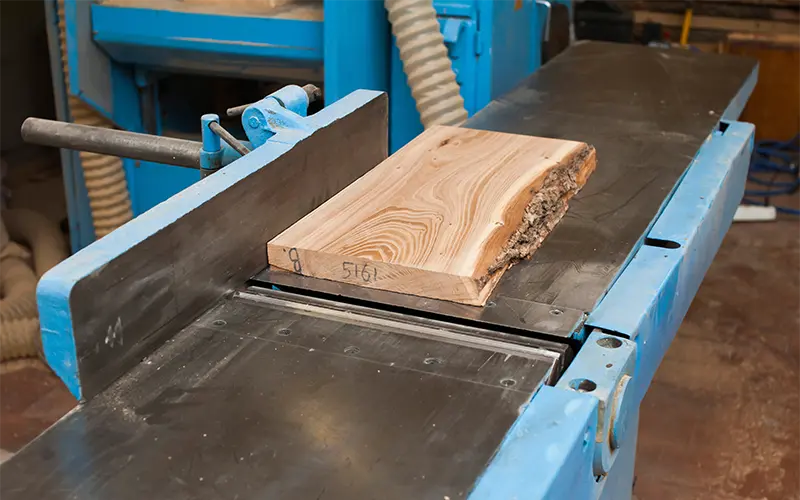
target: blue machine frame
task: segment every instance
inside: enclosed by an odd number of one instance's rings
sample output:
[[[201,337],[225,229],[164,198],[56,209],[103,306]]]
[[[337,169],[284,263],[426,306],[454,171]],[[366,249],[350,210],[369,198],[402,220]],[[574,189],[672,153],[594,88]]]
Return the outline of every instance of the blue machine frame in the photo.
[[[632,488],[639,406],[730,224],[743,193],[754,136],[754,125],[737,122],[721,122],[720,129],[711,136],[693,161],[684,177],[621,274],[586,322],[585,332],[591,332],[574,360],[555,387],[542,387],[509,431],[500,449],[476,485],[470,498],[600,498],[607,499],[630,498]]]
[[[556,385],[541,387],[507,433],[494,458],[476,482],[469,498],[594,498],[617,499],[631,496],[640,403],[698,288],[730,224],[743,191],[753,143],[753,125],[724,120],[704,144],[610,289],[574,339],[582,345],[577,355]],[[289,124],[287,132],[266,138],[262,146],[226,167],[227,174],[208,178],[74,256],[43,277],[37,293],[46,359],[77,397],[81,397],[74,343],[70,327],[69,292],[77,281],[180,216],[290,149],[301,137],[349,112],[374,93],[360,91],[301,121],[300,128]],[[742,99],[737,99],[725,115],[728,119],[738,115]],[[741,94],[749,95],[755,76]]]
[[[390,150],[396,150],[423,130],[391,34],[382,0],[323,1],[321,8],[296,17],[278,13],[274,17],[227,15],[105,5],[81,0],[63,0],[70,86],[65,93],[58,36],[58,17],[56,0],[47,0],[48,26],[54,85],[59,106],[59,119],[69,121],[66,103],[67,92],[84,100],[120,127],[135,132],[163,134],[158,101],[158,89],[151,72],[193,73],[297,82],[324,82],[326,102],[335,102],[358,88],[390,92]],[[544,18],[543,5],[533,0],[433,0],[468,113],[472,115],[539,67]],[[123,161],[135,217],[199,180],[198,172],[149,162]],[[62,156],[73,250],[77,251],[95,240],[91,215],[77,155],[68,152]],[[152,128],[145,131],[143,97],[150,93]]]

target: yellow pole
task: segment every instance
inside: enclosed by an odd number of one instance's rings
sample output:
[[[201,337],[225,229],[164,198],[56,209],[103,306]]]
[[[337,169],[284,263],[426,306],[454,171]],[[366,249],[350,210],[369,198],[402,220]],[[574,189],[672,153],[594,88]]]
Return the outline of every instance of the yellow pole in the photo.
[[[680,45],[684,47],[688,45],[688,39],[692,20],[693,10],[691,7],[688,7],[685,12],[684,20],[683,22],[680,40]]]

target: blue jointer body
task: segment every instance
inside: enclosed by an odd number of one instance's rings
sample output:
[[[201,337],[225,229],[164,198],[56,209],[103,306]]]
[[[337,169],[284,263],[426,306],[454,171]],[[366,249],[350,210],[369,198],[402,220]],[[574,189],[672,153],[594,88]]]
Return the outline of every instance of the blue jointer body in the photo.
[[[143,131],[139,94],[145,81],[136,79],[131,67],[177,68],[188,71],[314,80],[324,80],[328,107],[285,133],[265,136],[259,148],[197,184],[199,173],[157,164],[126,161],[126,172],[136,215],[144,214],[93,245],[87,198],[75,154],[63,154],[74,250],[81,250],[42,279],[37,294],[47,361],[77,397],[82,397],[77,355],[70,325],[70,297],[74,284],[228,187],[289,151],[303,136],[358,107],[366,94],[347,95],[358,87],[390,91],[390,147],[395,149],[422,131],[380,3],[364,0],[324,2],[324,20],[249,18],[110,7],[66,0],[68,62],[72,76],[69,92],[82,98],[125,129]],[[618,499],[631,497],[640,404],[729,226],[742,195],[753,142],[753,125],[735,122],[755,82],[755,75],[726,111],[717,130],[709,136],[599,304],[593,309],[573,340],[580,350],[555,386],[543,386],[526,405],[482,474],[477,478],[468,498],[591,498]],[[468,111],[473,114],[540,65],[538,47],[522,54],[500,48],[519,40],[503,36],[510,32],[527,41],[541,39],[537,10],[532,2],[522,2],[523,14],[512,3],[477,0],[470,2],[436,2],[441,25]],[[83,51],[102,48],[100,70],[81,65]],[[254,39],[241,44],[241,22],[246,22]],[[50,30],[54,29],[55,2],[49,2]],[[90,19],[93,32],[84,28]],[[212,40],[203,34],[213,30]]]
[[[703,145],[671,195],[599,305],[590,314],[575,339],[582,347],[556,385],[542,387],[531,399],[507,433],[501,445],[470,493],[470,499],[519,498],[630,498],[640,403],[696,292],[730,224],[743,191],[755,127],[744,123],[723,121]],[[43,277],[37,292],[46,359],[78,399],[81,395],[80,376],[70,324],[70,295],[77,282],[222,191],[291,149],[302,138],[362,105],[373,93],[356,93],[303,120],[300,127],[290,124],[284,132],[268,137],[255,151],[169,200],[65,261]],[[728,117],[739,112],[730,108]]]

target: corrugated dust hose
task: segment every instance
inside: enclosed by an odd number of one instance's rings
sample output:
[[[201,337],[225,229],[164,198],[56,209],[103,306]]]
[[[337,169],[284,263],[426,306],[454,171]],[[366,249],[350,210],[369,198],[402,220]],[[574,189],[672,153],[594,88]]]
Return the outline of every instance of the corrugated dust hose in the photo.
[[[41,276],[67,256],[65,241],[57,226],[39,213],[23,209],[3,210],[0,230],[4,235],[3,240],[4,244],[0,250],[0,361],[37,356],[41,343],[36,302],[36,285]],[[5,243],[6,229],[12,241]]]
[[[385,0],[385,5],[410,89],[421,117],[421,122],[426,129],[434,125],[458,125],[465,121],[468,117],[444,42],[434,8],[431,0]]]

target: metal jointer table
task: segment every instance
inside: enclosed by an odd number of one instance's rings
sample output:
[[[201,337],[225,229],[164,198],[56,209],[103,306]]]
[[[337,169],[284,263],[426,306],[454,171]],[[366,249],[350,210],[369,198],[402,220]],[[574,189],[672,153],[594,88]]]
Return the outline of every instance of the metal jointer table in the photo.
[[[466,127],[584,141],[596,146],[599,166],[562,221],[532,259],[508,270],[484,309],[302,277],[266,268],[265,243],[387,156],[387,98],[381,92],[357,91],[304,119],[303,126],[280,130],[261,146],[69,258],[41,279],[38,298],[46,360],[83,403],[1,467],[3,498],[239,498],[431,498],[629,498],[632,492],[639,405],[730,223],[742,192],[752,144],[753,126],[735,121],[756,82],[756,62],[727,56],[591,42],[576,44],[467,122]]]

